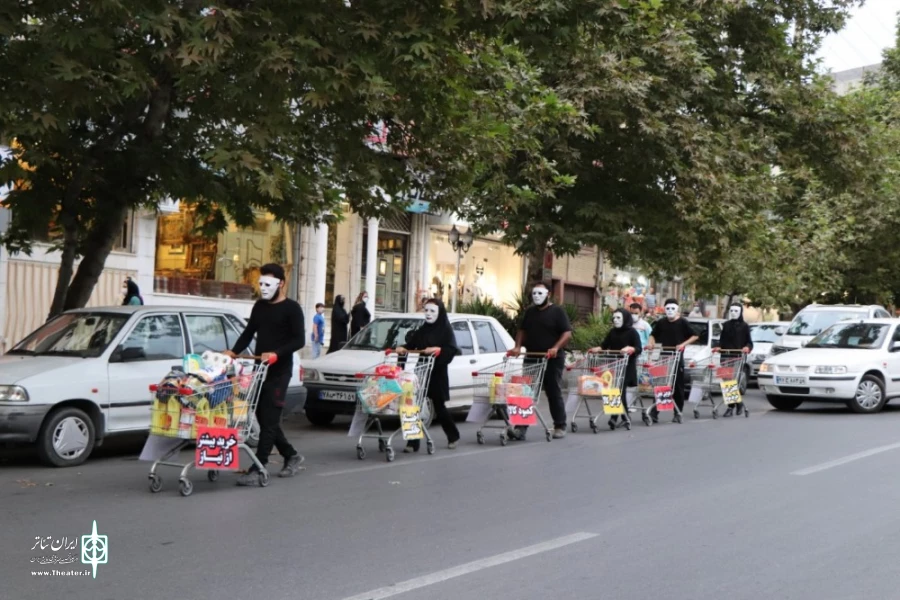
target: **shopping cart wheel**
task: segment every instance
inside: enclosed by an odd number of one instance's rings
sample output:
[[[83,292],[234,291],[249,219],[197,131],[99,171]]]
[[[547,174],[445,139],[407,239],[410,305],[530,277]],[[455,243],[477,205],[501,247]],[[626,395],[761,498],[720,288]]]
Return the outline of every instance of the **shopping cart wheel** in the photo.
[[[673,419],[674,422],[680,424],[683,422],[681,414],[677,414],[677,412]]]
[[[162,478],[158,475],[154,473],[149,475],[149,487],[150,491],[154,493],[158,493],[162,488]]]
[[[718,414],[717,410],[713,409],[712,413],[712,417],[713,419],[717,419],[718,418]]]
[[[484,434],[480,431],[479,430],[476,434],[476,440],[479,445],[484,445],[485,443],[485,439]]]
[[[429,440],[426,444],[426,448],[427,452],[429,455],[433,455],[435,452],[435,446],[433,442]]]
[[[380,438],[378,440],[378,448],[379,452],[384,452],[386,447],[386,443],[384,439]]]
[[[361,445],[356,448],[357,452],[357,456],[359,460],[364,460],[366,456],[366,453],[364,448]]]
[[[577,433],[578,429],[578,427],[577,423],[573,422],[571,424],[571,432],[573,433]]]
[[[624,426],[627,431],[630,431],[631,429],[631,423],[630,421],[626,421]]]
[[[643,423],[647,426],[650,426],[651,422],[649,417],[646,413],[642,413],[642,419]]]
[[[547,430],[545,434],[545,437],[547,442],[551,442],[552,438],[552,432],[549,430]]]
[[[179,491],[182,496],[186,497],[191,495],[193,491],[193,485],[191,481],[187,479],[179,479]]]
[[[393,462],[395,458],[395,454],[393,448],[387,447],[385,451],[386,458],[387,462]]]
[[[506,446],[508,443],[508,439],[505,433],[500,435],[500,442],[501,446]]]
[[[261,470],[258,477],[259,487],[266,487],[269,483],[270,478],[269,474],[267,470]]]
[[[695,419],[699,419],[700,413],[699,414],[699,410],[696,409],[693,411],[693,415]]]
[[[749,418],[749,410],[745,409],[747,408],[745,406],[743,413],[744,411],[744,414],[745,418]]]
[[[208,480],[211,482],[216,482],[219,478],[219,472],[216,470],[208,470],[207,473]]]

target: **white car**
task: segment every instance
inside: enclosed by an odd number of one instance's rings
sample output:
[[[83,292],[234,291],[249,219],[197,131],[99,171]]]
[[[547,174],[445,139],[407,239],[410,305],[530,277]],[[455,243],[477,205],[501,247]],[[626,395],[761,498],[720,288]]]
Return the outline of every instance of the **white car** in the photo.
[[[245,320],[228,310],[157,306],[120,306],[76,310],[61,314],[32,333],[0,359],[0,442],[35,443],[41,460],[51,466],[63,467],[81,464],[107,436],[149,431],[151,418],[149,386],[160,381],[175,365],[181,366],[184,354],[230,349],[244,328]],[[298,369],[292,368],[292,377],[286,401],[286,413],[302,396],[303,386]]]
[[[356,405],[356,393],[359,382],[357,374],[371,371],[375,365],[385,360],[385,349],[404,345],[407,335],[419,327],[425,320],[421,312],[380,317],[374,320],[347,343],[342,349],[305,363],[303,377],[307,392],[305,411],[310,422],[316,425],[329,425],[337,414],[353,415]],[[461,408],[471,404],[473,372],[489,368],[502,362],[507,351],[515,346],[514,340],[495,318],[470,314],[449,314],[449,319],[462,355],[455,357],[448,367],[451,398],[447,408]]]
[[[771,347],[771,355],[777,355],[794,350],[803,346],[830,326],[841,321],[877,318],[891,318],[891,316],[883,307],[875,305],[825,305],[813,304],[804,308],[795,316],[790,325],[779,340]]]
[[[860,413],[874,413],[880,411],[890,399],[900,396],[900,319],[865,319],[851,322],[840,322],[823,331],[803,348],[769,358],[761,365],[758,376],[760,389],[765,393],[771,405],[780,410],[793,410],[807,400],[845,403],[852,411]]]
[[[751,338],[753,342],[753,349],[748,358],[749,366],[749,375],[751,383],[756,382],[759,370],[762,363],[769,357],[773,345],[787,329],[791,323],[788,322],[763,322],[750,324]]]

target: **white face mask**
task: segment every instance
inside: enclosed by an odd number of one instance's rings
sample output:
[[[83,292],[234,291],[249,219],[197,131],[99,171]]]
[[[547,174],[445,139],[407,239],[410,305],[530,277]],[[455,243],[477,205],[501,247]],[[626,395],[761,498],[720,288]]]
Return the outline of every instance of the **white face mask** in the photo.
[[[263,299],[270,301],[274,299],[277,295],[281,281],[277,278],[272,276],[264,275],[259,278],[260,293]]]
[[[613,316],[613,324],[615,328],[620,328],[623,326],[624,322],[624,318],[622,314],[620,313],[615,313]]]
[[[633,321],[636,323],[642,319],[642,316],[638,313],[639,314],[632,313]]]
[[[426,323],[431,324],[435,323],[437,321],[439,314],[439,309],[436,305],[432,304],[427,304],[424,308],[424,316]]]
[[[738,307],[734,306],[730,308],[729,313],[729,318],[732,320],[736,320],[740,318],[741,314],[741,309]]]
[[[678,316],[679,310],[679,306],[675,304],[669,304],[665,306],[665,312],[668,319],[673,320]]]
[[[544,305],[547,299],[549,293],[547,289],[542,287],[537,287],[532,290],[532,298],[535,305],[540,306]]]

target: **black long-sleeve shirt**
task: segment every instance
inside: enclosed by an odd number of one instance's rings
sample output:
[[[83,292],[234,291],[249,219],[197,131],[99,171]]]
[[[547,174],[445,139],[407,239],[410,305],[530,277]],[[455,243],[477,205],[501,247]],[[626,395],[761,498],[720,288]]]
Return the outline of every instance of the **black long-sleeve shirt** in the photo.
[[[303,310],[295,300],[287,299],[274,304],[264,300],[257,301],[252,310],[248,324],[232,349],[235,354],[239,354],[248,347],[256,334],[256,353],[260,355],[273,351],[278,357],[278,361],[269,368],[269,375],[279,375],[290,371],[293,363],[293,353],[305,347],[305,330]]]

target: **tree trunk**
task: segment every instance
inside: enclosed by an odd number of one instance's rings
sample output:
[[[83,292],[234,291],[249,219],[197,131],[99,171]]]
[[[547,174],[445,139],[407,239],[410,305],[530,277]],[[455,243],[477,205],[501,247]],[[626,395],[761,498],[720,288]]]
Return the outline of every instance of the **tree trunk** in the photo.
[[[66,227],[64,231],[64,243],[58,271],[58,278],[53,298],[48,316],[48,321],[58,315],[65,310],[66,299],[73,273],[77,247],[77,231],[73,228]]]
[[[129,207],[123,204],[113,205],[103,218],[95,222],[84,242],[83,253],[83,258],[68,288],[68,292],[65,299],[65,310],[81,308],[87,304],[103,270],[114,243],[123,223]]]
[[[545,244],[539,243],[534,251],[529,255],[527,274],[527,279],[524,286],[527,288],[539,282],[544,282],[550,289],[552,285],[552,279],[544,281],[544,265],[547,252]]]

